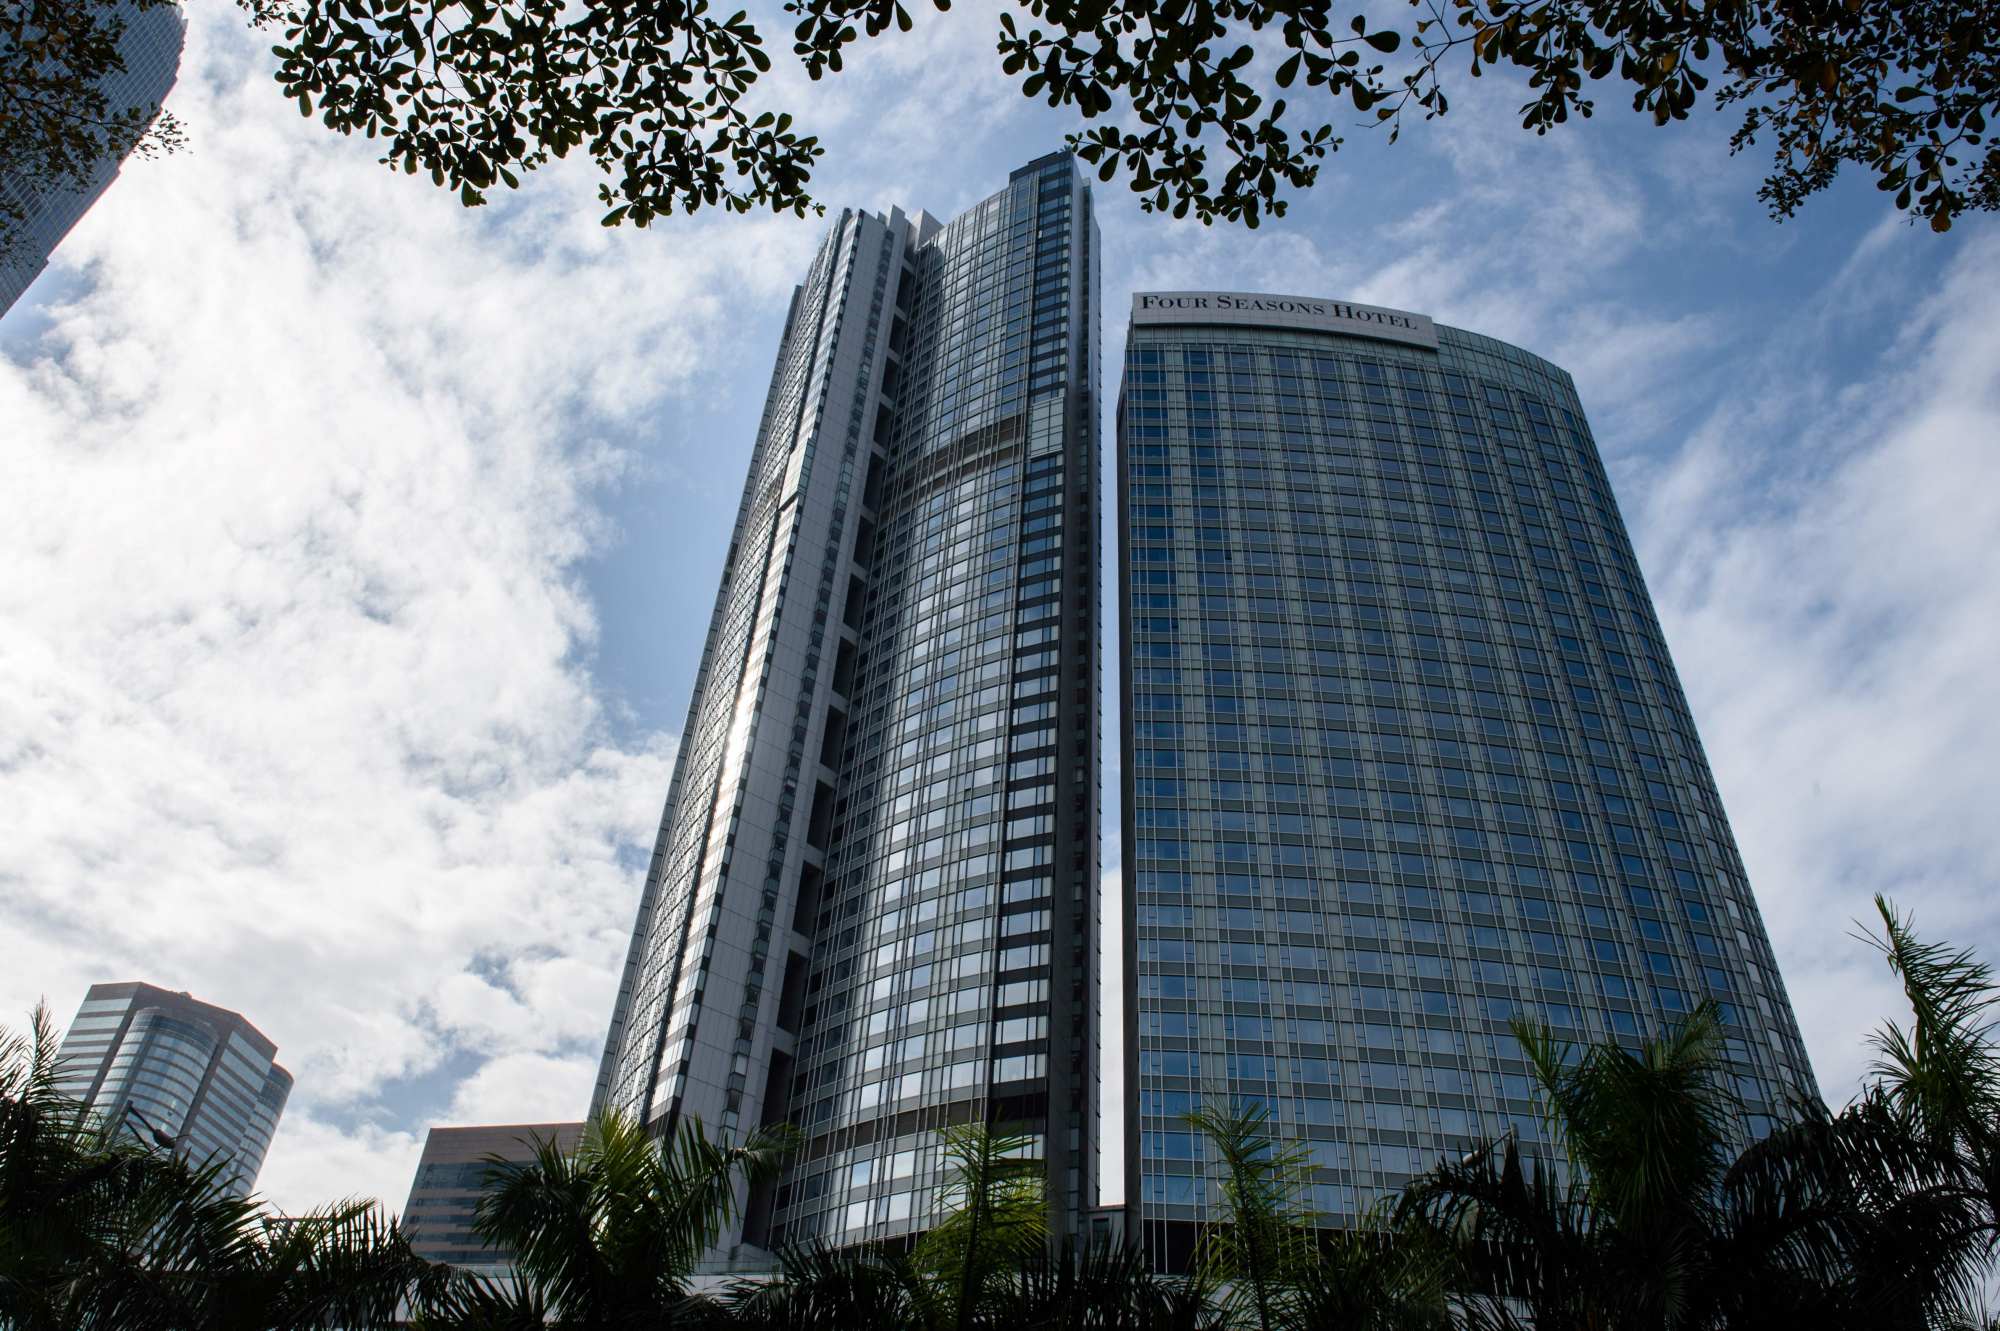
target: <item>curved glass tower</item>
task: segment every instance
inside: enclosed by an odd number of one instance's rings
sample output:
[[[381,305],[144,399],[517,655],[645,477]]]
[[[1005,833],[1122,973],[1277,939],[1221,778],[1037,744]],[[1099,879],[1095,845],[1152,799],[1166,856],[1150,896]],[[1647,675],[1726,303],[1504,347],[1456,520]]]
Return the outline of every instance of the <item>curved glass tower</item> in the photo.
[[[1415,1174],[1510,1128],[1532,1141],[1542,1130],[1510,1019],[1539,1017],[1572,1041],[1641,1040],[1710,997],[1719,1003],[1748,1137],[1788,1095],[1814,1092],[1805,1052],[1664,639],[1569,374],[1526,351],[1410,313],[1328,300],[1222,292],[1136,294],[1118,412],[1124,711],[1122,727],[1128,1010],[1128,1227],[1169,1267],[1183,1262],[1216,1187],[1183,1112],[1219,1097],[1265,1102],[1281,1135],[1310,1144],[1314,1205],[1328,1224],[1346,1223]]]
[[[750,1200],[743,1241],[859,1241],[912,1233],[928,1226],[939,1127],[978,1119],[1031,1132],[1049,1165],[1053,1224],[1066,1231],[1095,1203],[1097,778],[1096,599],[1096,238],[1089,193],[1067,153],[1016,170],[1006,188],[951,222],[843,213],[793,299],[611,1032],[595,1107],[615,1106],[665,1130],[684,1115],[726,1132],[790,1121],[806,1135],[783,1181]]]
[[[0,173],[0,317],[5,314],[46,266],[53,251],[116,178],[123,160],[110,158],[96,162],[83,189]],[[185,39],[186,17],[174,0],[153,0],[145,4],[120,0],[114,21],[123,25],[116,44],[125,68],[103,81],[110,112],[140,111],[154,114],[174,84]]]
[[[252,1190],[293,1084],[291,1074],[273,1061],[277,1046],[237,1013],[150,984],[129,982],[91,986],[57,1053],[57,1088],[95,1111],[103,1120],[149,1144],[165,1142],[196,1164],[218,1163],[220,1183],[240,1196]]]

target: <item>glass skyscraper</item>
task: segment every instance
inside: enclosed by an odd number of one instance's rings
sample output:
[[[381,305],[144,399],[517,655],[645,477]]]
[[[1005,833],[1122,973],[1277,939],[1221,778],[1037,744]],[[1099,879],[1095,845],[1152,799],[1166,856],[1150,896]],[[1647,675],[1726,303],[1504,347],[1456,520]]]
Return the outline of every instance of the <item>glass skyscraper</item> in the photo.
[[[292,1075],[273,1061],[277,1047],[239,1014],[151,984],[126,982],[91,986],[57,1053],[57,1089],[93,1110],[105,1122],[151,1145],[169,1141],[175,1150],[197,1164],[220,1161],[222,1183],[240,1196],[252,1190],[293,1084]]]
[[[749,1199],[742,1242],[888,1239],[928,1227],[940,1126],[978,1120],[1032,1132],[1049,1167],[1053,1225],[1069,1230],[1095,1201],[1097,1062],[1097,239],[1089,192],[1067,153],[1016,170],[1005,189],[951,221],[842,213],[792,299],[592,1106],[617,1108],[665,1131],[687,1116],[730,1135],[770,1121],[796,1124],[805,1141],[777,1186]]]
[[[116,178],[121,164],[118,159],[98,161],[85,188],[58,187],[0,173],[0,262],[0,317],[5,314],[47,265],[51,253]],[[179,5],[168,0],[144,6],[124,0],[115,7],[124,29],[117,46],[126,68],[105,80],[104,89],[112,110],[157,108],[175,83],[187,22]]]
[[[1623,522],[1568,373],[1520,349],[1410,313],[1326,300],[1216,292],[1136,294],[1118,412],[1126,942],[1128,976],[1128,1230],[1169,1267],[1183,1262],[1217,1187],[1182,1113],[1217,1099],[1262,1101],[1280,1135],[1310,1145],[1313,1203],[1327,1224],[1344,1224],[1416,1173],[1511,1129],[1533,1142],[1542,1130],[1510,1019],[1542,1019],[1569,1040],[1638,1042],[1710,997],[1719,1003],[1746,1137],[1762,1131],[1786,1097],[1815,1089],[1796,1023]]]

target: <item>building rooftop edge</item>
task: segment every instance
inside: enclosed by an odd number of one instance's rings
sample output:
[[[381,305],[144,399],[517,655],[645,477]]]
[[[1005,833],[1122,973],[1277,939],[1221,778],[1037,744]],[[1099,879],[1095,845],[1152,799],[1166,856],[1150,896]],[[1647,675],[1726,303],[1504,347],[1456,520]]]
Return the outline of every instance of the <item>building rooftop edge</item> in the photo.
[[[189,991],[173,989],[147,981],[130,980],[91,984],[82,1002],[110,998],[131,996],[143,1002],[157,1000],[170,1004],[188,1006],[219,1019],[234,1023],[250,1038],[261,1045],[259,1052],[274,1060],[279,1045],[239,1011],[193,996]]]
[[[1438,349],[1438,333],[1495,342],[1533,358],[1566,377],[1569,371],[1539,352],[1488,333],[1439,322],[1425,313],[1331,297],[1204,288],[1188,290],[1134,290],[1127,332],[1146,327],[1234,326],[1374,339]]]

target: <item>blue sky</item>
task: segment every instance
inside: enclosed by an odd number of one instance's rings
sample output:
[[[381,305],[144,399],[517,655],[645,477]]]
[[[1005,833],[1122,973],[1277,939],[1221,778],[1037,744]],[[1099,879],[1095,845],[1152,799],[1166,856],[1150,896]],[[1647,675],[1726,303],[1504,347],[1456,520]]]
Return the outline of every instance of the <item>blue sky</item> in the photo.
[[[198,8],[173,105],[193,138],[186,155],[129,167],[0,333],[0,880],[0,1008],[17,1015],[43,995],[65,1020],[91,981],[145,977],[241,1009],[276,1039],[300,1082],[262,1183],[287,1208],[358,1192],[400,1203],[428,1123],[569,1118],[583,1109],[789,290],[825,223],[706,215],[605,232],[588,171],[567,163],[481,211],[376,165],[365,141],[338,140],[281,103],[234,5]],[[1781,227],[1754,200],[1761,158],[1729,159],[1720,117],[1656,131],[1610,96],[1595,118],[1539,139],[1516,128],[1513,84],[1461,79],[1452,114],[1391,144],[1360,126],[1288,217],[1251,234],[1143,216],[1118,184],[1101,187],[1108,367],[1133,288],[1208,286],[1342,297],[1410,309],[1525,345],[1572,370],[1612,472],[1828,1095],[1843,1099],[1864,1063],[1859,1036],[1893,1007],[1886,974],[1846,932],[1879,888],[1916,910],[1925,928],[1995,950],[1988,886],[2000,878],[1990,757],[2000,739],[2000,324],[2000,227],[1982,219],[1941,238],[1899,222],[1865,181],[1850,178]],[[962,7],[864,51],[841,78],[811,86],[781,59],[772,94],[828,142],[817,188],[829,204],[953,214],[1071,127],[998,78],[987,10]]]

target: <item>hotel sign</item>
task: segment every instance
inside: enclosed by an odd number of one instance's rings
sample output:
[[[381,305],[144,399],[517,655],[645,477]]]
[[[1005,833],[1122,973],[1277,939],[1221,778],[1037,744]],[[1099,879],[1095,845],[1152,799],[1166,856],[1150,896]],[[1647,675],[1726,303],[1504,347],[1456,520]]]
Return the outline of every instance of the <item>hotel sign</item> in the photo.
[[[1247,325],[1298,331],[1331,332],[1437,348],[1438,343],[1433,319],[1423,314],[1328,299],[1249,293],[1207,291],[1135,292],[1131,320],[1136,325],[1177,324],[1214,324]]]

